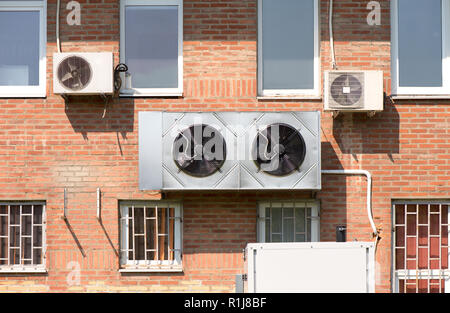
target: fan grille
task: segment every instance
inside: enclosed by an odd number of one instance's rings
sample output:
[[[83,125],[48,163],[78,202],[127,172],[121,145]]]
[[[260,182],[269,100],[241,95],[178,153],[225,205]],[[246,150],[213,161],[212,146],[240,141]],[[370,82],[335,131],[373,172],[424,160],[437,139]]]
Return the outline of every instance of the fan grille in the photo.
[[[174,141],[173,150],[173,159],[175,163],[182,172],[194,177],[205,177],[210,176],[220,170],[224,163],[226,158],[226,143],[223,137],[217,129],[208,125],[201,124],[197,125],[193,125],[178,134]],[[205,151],[210,149],[212,151]]]
[[[306,147],[304,139],[298,130],[286,124],[277,123],[270,125],[258,134],[253,145],[253,158],[259,169],[268,174],[276,176],[286,176],[299,169],[305,159],[306,151]],[[276,165],[276,168],[272,168]]]
[[[92,75],[92,71],[89,63],[83,58],[79,56],[69,56],[60,62],[57,73],[60,84],[66,88],[73,91],[78,91],[83,89],[90,83]]]
[[[331,98],[330,107],[335,108],[359,108],[363,106],[364,96],[364,73],[347,73],[341,74],[331,73],[330,76],[330,86],[329,86]]]

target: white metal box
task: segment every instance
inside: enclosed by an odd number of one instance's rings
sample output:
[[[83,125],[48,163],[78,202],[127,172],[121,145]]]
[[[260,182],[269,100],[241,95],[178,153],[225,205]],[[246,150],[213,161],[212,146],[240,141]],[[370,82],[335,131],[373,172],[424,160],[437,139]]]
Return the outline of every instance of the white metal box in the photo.
[[[384,105],[383,78],[383,71],[326,71],[324,77],[324,111],[330,111],[353,112],[376,112],[383,111]]]
[[[247,276],[247,280],[245,284],[245,291],[251,293],[372,293],[375,289],[375,266],[374,243],[360,242],[343,243],[325,242],[315,243],[268,243],[248,244],[245,250],[246,256],[245,268]]]
[[[53,56],[53,88],[54,94],[79,95],[108,94],[113,94],[113,54],[110,52],[92,52],[88,53],[55,53]]]

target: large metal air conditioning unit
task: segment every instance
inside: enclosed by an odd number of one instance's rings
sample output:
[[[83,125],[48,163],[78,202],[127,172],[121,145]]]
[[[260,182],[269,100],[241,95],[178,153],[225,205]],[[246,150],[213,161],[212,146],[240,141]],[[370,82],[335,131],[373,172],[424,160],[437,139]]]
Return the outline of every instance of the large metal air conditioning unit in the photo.
[[[139,112],[139,184],[141,190],[238,190],[283,189],[321,190],[320,129],[320,112],[205,112],[201,113],[193,112],[170,113],[166,112]]]

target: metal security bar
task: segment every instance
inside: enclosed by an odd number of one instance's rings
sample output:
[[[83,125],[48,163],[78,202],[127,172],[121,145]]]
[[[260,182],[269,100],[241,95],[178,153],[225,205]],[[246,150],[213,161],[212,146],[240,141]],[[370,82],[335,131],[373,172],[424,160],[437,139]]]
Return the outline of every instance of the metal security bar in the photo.
[[[162,263],[165,261],[174,261],[177,252],[180,253],[181,249],[176,247],[176,230],[175,224],[181,220],[181,216],[176,216],[176,210],[175,206],[167,205],[148,205],[137,203],[121,206],[121,246],[122,264],[147,265]]]
[[[393,255],[394,259],[396,283],[395,290],[402,293],[414,293],[449,292],[445,287],[450,282],[448,232],[449,221],[449,203],[429,202],[431,203],[419,202],[394,203],[394,251]]]
[[[265,242],[311,242],[311,219],[312,221],[311,207],[303,206],[293,203],[283,203],[279,204],[275,203],[269,203],[265,208]]]
[[[0,203],[0,267],[4,266],[15,267],[35,265],[42,265],[44,257],[44,219],[45,205],[33,203]]]

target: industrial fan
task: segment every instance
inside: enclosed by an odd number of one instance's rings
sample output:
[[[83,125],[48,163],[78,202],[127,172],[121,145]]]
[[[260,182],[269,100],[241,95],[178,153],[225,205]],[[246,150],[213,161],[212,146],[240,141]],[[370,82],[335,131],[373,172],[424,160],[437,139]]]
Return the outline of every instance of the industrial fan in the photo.
[[[294,171],[299,170],[305,158],[306,150],[305,142],[302,136],[298,130],[286,124],[276,123],[277,124],[272,124],[263,130],[258,132],[253,147],[253,159],[260,170],[268,174],[276,176],[283,176],[291,174]]]
[[[179,133],[174,141],[173,150],[173,159],[180,171],[194,177],[206,177],[211,175],[220,170],[226,159],[226,143],[223,137],[218,130],[208,125],[202,124],[197,125],[193,125]]]

